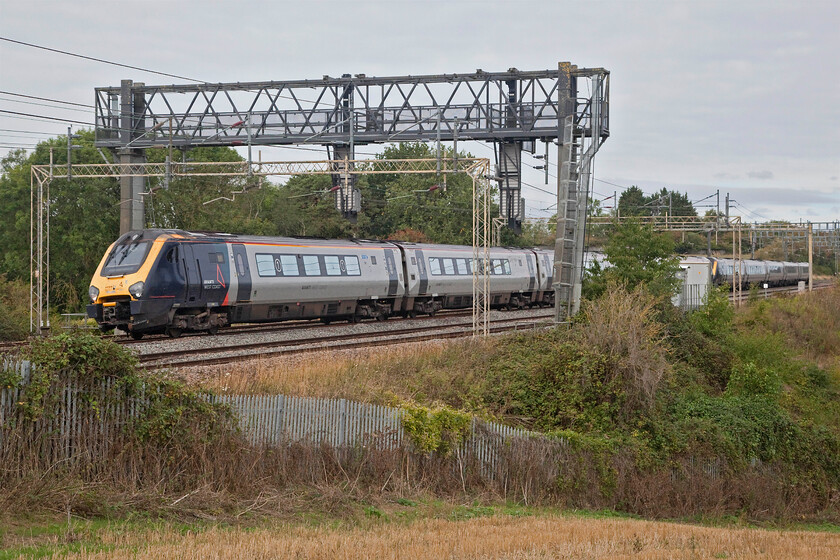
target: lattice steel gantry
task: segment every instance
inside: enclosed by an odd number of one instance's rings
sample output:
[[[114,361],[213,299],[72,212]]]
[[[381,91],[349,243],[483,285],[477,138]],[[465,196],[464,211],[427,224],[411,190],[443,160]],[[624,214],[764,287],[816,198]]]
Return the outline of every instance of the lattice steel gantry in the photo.
[[[362,74],[307,80],[149,86],[124,79],[120,87],[97,88],[95,102],[96,146],[116,150],[122,164],[143,163],[143,149],[162,145],[181,150],[203,145],[243,146],[311,144],[325,146],[334,166],[332,175],[336,193],[336,209],[352,220],[361,207],[353,165],[356,145],[402,141],[459,142],[467,139],[494,143],[497,164],[493,179],[499,187],[501,216],[508,226],[518,231],[525,213],[521,190],[522,151],[534,151],[537,140],[547,143],[560,139],[568,116],[573,116],[577,136],[592,136],[592,96],[580,97],[578,92],[602,88],[578,88],[578,80],[609,79],[604,69],[580,69],[565,62],[556,70],[488,72],[479,69],[471,73],[388,77],[368,77]],[[142,180],[122,180],[122,231],[142,227]],[[607,98],[602,96],[597,119],[597,133],[603,140],[609,135]]]

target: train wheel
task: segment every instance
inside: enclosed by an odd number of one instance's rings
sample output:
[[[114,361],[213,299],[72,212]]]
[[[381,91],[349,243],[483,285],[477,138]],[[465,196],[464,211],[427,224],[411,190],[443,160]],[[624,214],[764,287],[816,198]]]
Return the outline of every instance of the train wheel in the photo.
[[[217,326],[212,326],[206,331],[207,333],[208,334],[212,336],[217,334],[219,330],[219,327]]]
[[[434,317],[436,315],[437,311],[436,309],[433,309],[428,313],[429,317]]]
[[[417,316],[417,311],[413,310],[411,310],[407,312],[407,317],[410,319],[415,319]]]
[[[329,325],[331,322],[331,318],[327,318],[325,317],[320,319],[323,324],[325,325]]]
[[[348,318],[348,323],[353,324],[359,323],[360,319],[357,315],[353,315]]]
[[[131,338],[135,340],[139,340],[143,338],[144,334],[145,333],[140,332],[136,332],[132,331],[130,334]]]
[[[171,327],[166,329],[166,333],[169,337],[174,339],[180,337],[183,331],[181,329],[175,328],[171,328]]]

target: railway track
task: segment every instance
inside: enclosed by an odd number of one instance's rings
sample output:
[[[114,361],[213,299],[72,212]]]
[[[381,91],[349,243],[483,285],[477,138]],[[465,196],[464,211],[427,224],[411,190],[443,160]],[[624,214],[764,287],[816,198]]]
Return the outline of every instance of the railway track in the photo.
[[[225,329],[219,334],[226,336],[252,334],[263,334],[305,331],[303,330],[340,328],[342,323],[333,323],[329,325],[314,321],[293,321],[276,324],[254,324],[236,325]],[[111,339],[120,344],[141,348],[144,344],[153,343],[166,343],[197,337],[210,338],[201,333],[187,333],[180,339],[171,339],[163,335],[150,336],[138,341],[121,335],[109,335]],[[456,310],[439,312],[435,317],[422,316],[412,321],[427,321],[431,323],[436,323],[438,319],[451,318],[470,315],[470,311]],[[798,294],[798,288],[786,286],[759,290],[758,297],[775,296],[782,294]],[[0,342],[0,354],[14,353],[27,345],[29,341]],[[834,280],[816,281],[813,290],[824,289],[835,285]],[[749,291],[745,290],[738,301],[742,302],[749,299]],[[400,318],[393,318],[394,324],[399,324]],[[735,295],[729,294],[730,301],[735,301]],[[437,328],[434,324],[431,328]]]
[[[759,289],[757,294],[759,299],[763,299],[769,297],[786,294],[795,294],[799,293],[798,287],[793,286],[782,286],[765,289]],[[740,298],[731,292],[729,296],[730,301],[736,301],[740,302],[747,301],[750,296],[750,291],[746,289],[741,292]],[[825,289],[835,285],[835,282],[831,280],[825,281],[818,281],[814,283],[812,290]],[[802,293],[807,293],[807,289]]]
[[[284,354],[373,347],[424,341],[466,337],[472,335],[472,321],[464,321],[456,323],[423,325],[409,328],[391,329],[387,331],[356,332],[296,339],[249,343],[197,349],[166,351],[143,354],[139,356],[141,365],[150,368],[169,368],[217,365],[254,358],[276,357]],[[547,320],[553,318],[553,313],[523,317],[491,319],[490,333],[547,327],[553,324]]]

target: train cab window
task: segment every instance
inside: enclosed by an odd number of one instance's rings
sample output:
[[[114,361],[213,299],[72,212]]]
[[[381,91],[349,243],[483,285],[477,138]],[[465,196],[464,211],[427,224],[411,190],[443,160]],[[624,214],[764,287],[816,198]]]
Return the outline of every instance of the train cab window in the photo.
[[[371,265],[376,265],[377,263],[376,258],[375,256],[371,256],[370,259]]]
[[[209,252],[208,255],[209,261],[212,263],[224,263],[224,257],[223,253],[217,252]]]
[[[502,260],[503,268],[503,273],[506,275],[511,275],[511,268],[509,260],[505,259],[506,260]]]
[[[444,258],[446,259],[442,259],[443,263],[444,273],[448,275],[454,275],[455,271],[453,259],[449,258]]]
[[[283,276],[299,276],[299,270],[296,257],[293,255],[279,255],[278,259],[275,259],[275,266],[279,263],[281,268],[277,271],[282,273]]]
[[[119,276],[136,272],[140,267],[144,261],[152,243],[145,241],[140,241],[138,242],[128,243],[115,246],[104,264],[101,274],[104,276]]]
[[[442,275],[440,259],[432,256],[429,260],[429,267],[432,275]]]
[[[236,253],[236,262],[237,272],[239,276],[245,276],[245,267],[241,252],[240,254],[239,252],[237,255]]]
[[[304,266],[304,271],[307,276],[318,276],[322,275],[320,262],[318,256],[314,255],[303,255],[302,259]]]
[[[255,259],[257,267],[258,275],[262,277],[272,277],[277,275],[273,256],[266,254],[256,254]]]
[[[357,276],[361,275],[361,270],[359,262],[358,257],[354,256],[345,256],[344,259],[345,268],[348,276]]]
[[[327,276],[338,276],[342,275],[341,264],[338,256],[324,256],[324,262]]]
[[[172,263],[176,263],[178,260],[178,250],[177,246],[171,247],[165,256],[167,262]]]

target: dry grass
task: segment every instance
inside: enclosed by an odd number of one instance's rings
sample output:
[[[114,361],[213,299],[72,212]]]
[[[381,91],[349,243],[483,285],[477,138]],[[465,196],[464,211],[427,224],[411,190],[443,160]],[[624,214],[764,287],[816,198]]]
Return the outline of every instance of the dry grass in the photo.
[[[614,374],[623,378],[623,385],[627,393],[626,412],[633,412],[639,408],[652,406],[659,384],[670,369],[666,354],[662,325],[655,320],[655,300],[639,288],[630,293],[621,286],[611,285],[602,297],[588,305],[584,311],[585,324],[578,332],[586,344],[600,353],[611,357],[615,362]]]
[[[473,343],[440,341],[397,345],[366,350],[341,350],[302,354],[270,359],[260,359],[210,368],[195,369],[181,374],[190,382],[221,393],[242,394],[279,394],[349,399],[370,402],[383,402],[383,395],[397,395],[402,398],[412,398],[423,385],[418,377],[427,374],[444,360],[443,354],[457,355],[446,360],[458,361],[457,354],[469,355],[473,348]]]
[[[500,517],[457,521],[426,519],[405,524],[381,522],[365,528],[283,526],[270,529],[244,530],[213,529],[199,533],[173,531],[108,533],[100,544],[112,548],[107,552],[71,554],[65,558],[88,559],[154,558],[165,559],[195,558],[260,559],[264,558],[329,559],[377,558],[381,559],[451,558],[456,559],[622,559],[739,558],[829,560],[840,556],[840,534],[826,533],[700,527],[680,524],[621,519],[589,519],[558,517]]]

